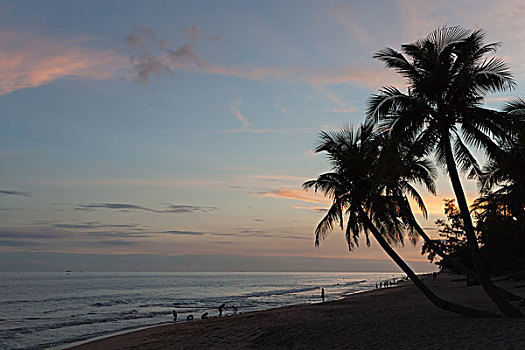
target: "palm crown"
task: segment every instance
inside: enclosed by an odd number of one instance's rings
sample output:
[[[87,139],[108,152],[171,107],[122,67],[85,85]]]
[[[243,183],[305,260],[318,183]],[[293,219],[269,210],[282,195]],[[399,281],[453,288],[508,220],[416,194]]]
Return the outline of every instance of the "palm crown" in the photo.
[[[314,188],[333,199],[332,205],[316,228],[316,245],[337,225],[344,229],[344,218],[346,214],[346,238],[350,251],[358,244],[359,233],[364,232],[369,245],[368,233],[369,229],[363,216],[368,218],[389,243],[403,243],[406,232],[414,242],[416,237],[411,229],[413,216],[406,196],[411,196],[426,215],[425,207],[422,199],[410,182],[416,182],[424,185],[434,193],[434,172],[429,162],[412,157],[404,157],[407,153],[402,152],[401,144],[396,143],[396,147],[382,135],[374,132],[371,125],[365,125],[355,130],[344,128],[337,133],[321,132],[320,143],[315,152],[326,152],[333,171],[319,175],[317,179],[308,181],[303,184],[304,189]]]
[[[405,93],[392,86],[384,87],[369,100],[367,120],[380,123],[382,127],[394,133],[402,133],[409,137],[417,137],[418,150],[426,153],[435,152],[438,163],[445,166],[445,145],[453,142],[455,156],[462,170],[480,171],[477,163],[467,146],[479,147],[492,155],[498,154],[499,148],[496,142],[509,142],[509,121],[506,114],[483,108],[481,104],[486,93],[510,89],[515,85],[511,74],[505,63],[497,57],[486,58],[487,54],[495,52],[500,43],[484,44],[484,32],[466,30],[459,27],[443,27],[431,33],[427,38],[402,46],[401,53],[388,47],[380,51],[373,56],[401,74],[406,78],[409,85],[408,91]]]

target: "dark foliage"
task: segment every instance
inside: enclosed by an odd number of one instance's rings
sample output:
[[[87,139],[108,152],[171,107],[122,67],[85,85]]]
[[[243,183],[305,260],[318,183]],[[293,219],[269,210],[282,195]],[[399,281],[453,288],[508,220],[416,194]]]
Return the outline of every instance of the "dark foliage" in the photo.
[[[467,246],[467,242],[460,211],[455,204],[455,200],[451,199],[444,199],[444,210],[447,220],[436,220],[435,223],[439,228],[439,236],[442,238],[433,240],[433,241],[443,252],[459,261],[465,265],[471,267],[473,267],[471,256]],[[427,257],[432,263],[436,258],[436,253],[425,243],[422,247],[422,255],[428,254]],[[442,260],[436,262],[436,264],[442,268],[447,268],[457,270],[454,266]]]

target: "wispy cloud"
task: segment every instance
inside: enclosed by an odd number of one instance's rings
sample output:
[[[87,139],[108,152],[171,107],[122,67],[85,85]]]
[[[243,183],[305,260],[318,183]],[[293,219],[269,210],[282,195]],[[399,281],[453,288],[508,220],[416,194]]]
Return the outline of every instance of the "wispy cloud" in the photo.
[[[313,207],[303,206],[299,206],[296,205],[292,206],[294,209],[311,210],[312,210],[323,213],[327,212],[327,209],[325,208]]]
[[[16,196],[31,197],[31,194],[22,191],[4,190],[0,190],[0,196],[8,196],[8,195],[12,196]]]
[[[249,228],[239,228],[239,233],[248,234],[259,234],[264,232],[261,230],[256,230]]]
[[[189,42],[196,43],[199,41],[200,37],[200,30],[198,26],[192,26],[182,31],[185,37]]]
[[[75,206],[75,210],[90,211],[100,209],[106,209],[124,211],[132,211],[136,210],[143,211],[158,213],[171,213],[175,214],[194,213],[207,213],[218,209],[215,207],[208,207],[188,205],[175,205],[171,204],[165,209],[154,209],[146,207],[133,204],[119,203],[91,203],[89,204],[83,204]]]
[[[166,39],[159,41],[151,28],[134,29],[126,40],[130,45],[141,50],[129,58],[138,81],[148,83],[153,75],[161,76],[165,74],[171,74],[177,70],[190,71],[236,77],[248,80],[255,80],[269,82],[299,82],[317,85],[353,83],[376,87],[387,82],[397,79],[394,74],[377,65],[372,66],[340,67],[284,67],[275,65],[257,66],[250,64],[244,64],[228,66],[217,64],[201,57],[195,51],[195,40],[190,37],[198,35],[198,26],[184,32],[188,42],[175,49],[171,48]]]
[[[240,110],[240,108],[242,101],[241,97],[237,96],[234,100],[230,102],[229,107],[230,110],[245,127],[249,127],[251,125],[250,124],[247,119],[242,113]]]
[[[108,228],[125,229],[144,230],[145,228],[138,224],[105,224],[98,222],[83,222],[79,223],[55,223],[50,226],[54,228],[65,229],[91,229]],[[43,223],[38,222],[34,224],[40,225]]]
[[[290,113],[288,109],[283,106],[282,105],[277,97],[274,102],[274,108],[284,114],[288,114]]]
[[[272,238],[276,239],[280,238],[285,239],[310,239],[310,238],[294,234],[286,233],[277,233],[269,234],[262,230],[258,230],[250,228],[238,228],[238,233],[214,232],[195,231],[177,230],[173,230],[163,231],[162,233],[173,235],[190,236],[208,236],[215,237],[248,238]]]
[[[161,232],[164,233],[176,235],[182,235],[199,236],[204,235],[207,233],[195,231],[185,231],[171,230],[167,230],[169,231],[165,231]]]
[[[356,111],[356,107],[350,106],[349,102],[344,100],[328,88],[328,87],[320,85],[314,85],[314,89],[321,95],[337,106],[329,111],[336,113],[351,113]]]
[[[301,190],[279,189],[278,190],[253,192],[252,195],[259,197],[269,197],[290,199],[308,203],[322,204],[326,204],[330,203],[329,199],[315,194],[316,193],[308,192]]]
[[[133,28],[131,33],[126,37],[125,42],[129,45],[134,47],[147,48],[152,42],[156,42],[157,40],[156,36],[152,28],[140,26],[137,26]]]
[[[48,37],[38,32],[20,31],[1,31],[0,36],[0,95],[9,93],[17,90],[44,85],[61,78],[68,77],[97,80],[104,80],[114,78],[119,70],[126,67],[126,58],[111,50],[97,49],[81,46],[82,42],[90,38],[83,37],[68,39]]]

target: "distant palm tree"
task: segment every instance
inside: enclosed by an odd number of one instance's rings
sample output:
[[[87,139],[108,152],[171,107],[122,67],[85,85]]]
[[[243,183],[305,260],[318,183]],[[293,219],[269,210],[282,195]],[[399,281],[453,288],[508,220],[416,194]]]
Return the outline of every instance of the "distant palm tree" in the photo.
[[[319,175],[317,179],[308,181],[303,184],[303,188],[321,192],[332,199],[332,204],[316,229],[316,247],[337,224],[344,231],[346,216],[346,238],[350,251],[358,244],[360,233],[365,233],[367,244],[370,244],[369,232],[384,250],[434,305],[445,310],[473,317],[491,316],[490,314],[446,301],[436,296],[419,278],[392,248],[389,243],[402,243],[407,227],[406,219],[412,214],[406,212],[405,194],[412,196],[424,211],[423,200],[409,182],[416,181],[426,186],[430,191],[434,190],[433,176],[427,161],[414,159],[414,164],[402,164],[391,161],[387,141],[379,135],[374,133],[371,124],[354,131],[345,128],[340,132],[335,133],[321,132],[320,143],[314,152],[326,152],[333,171]],[[399,176],[403,170],[407,170],[403,176]]]
[[[408,89],[406,93],[392,86],[381,88],[380,93],[370,98],[367,120],[379,124],[380,129],[415,140],[414,151],[419,154],[434,154],[439,165],[446,169],[450,177],[464,224],[469,248],[475,268],[478,272],[484,289],[506,317],[519,317],[524,316],[507,301],[491,282],[482,260],[467,202],[457,168],[474,176],[480,173],[480,169],[468,146],[484,150],[490,156],[496,156],[501,153],[498,143],[505,144],[511,142],[510,121],[509,114],[483,108],[482,103],[486,93],[511,89],[515,84],[505,63],[499,58],[486,58],[486,55],[496,51],[498,43],[484,44],[484,32],[466,30],[460,27],[443,27],[433,32],[426,38],[411,44],[402,45],[402,53],[390,48],[381,50],[373,56],[405,77],[408,83]]]

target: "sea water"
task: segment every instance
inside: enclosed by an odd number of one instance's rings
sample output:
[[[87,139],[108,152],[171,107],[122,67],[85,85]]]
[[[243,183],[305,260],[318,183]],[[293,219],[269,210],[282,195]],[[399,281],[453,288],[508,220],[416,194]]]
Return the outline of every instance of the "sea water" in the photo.
[[[348,294],[376,288],[378,282],[401,278],[401,274],[387,273],[192,273],[136,273],[41,272],[7,273],[3,271],[0,275],[0,349],[37,349],[53,347],[127,330],[173,322],[172,309],[178,312],[178,321],[182,321],[192,314],[196,320],[206,311],[212,317],[218,315],[218,305],[226,304],[225,316],[233,313],[233,305],[240,312],[248,312],[295,304],[321,302],[321,288],[325,289],[326,301],[334,300]]]

